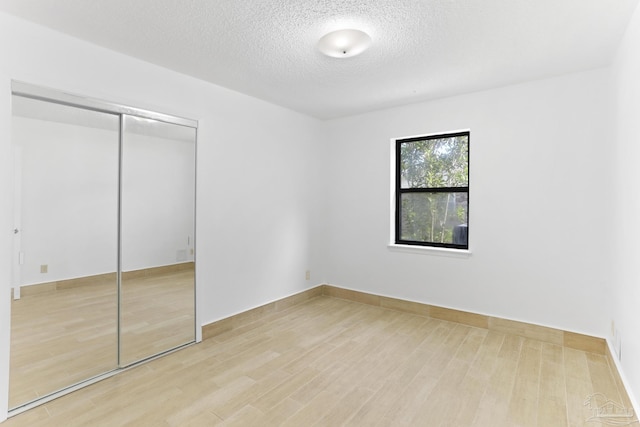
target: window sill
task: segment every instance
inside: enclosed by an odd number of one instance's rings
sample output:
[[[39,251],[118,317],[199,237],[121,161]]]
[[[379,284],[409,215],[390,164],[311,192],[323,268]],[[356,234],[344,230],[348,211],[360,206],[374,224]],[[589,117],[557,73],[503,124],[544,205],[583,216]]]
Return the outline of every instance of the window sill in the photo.
[[[467,249],[456,249],[411,245],[389,244],[388,249],[393,252],[399,252],[429,255],[445,256],[459,258],[469,258],[473,253]]]

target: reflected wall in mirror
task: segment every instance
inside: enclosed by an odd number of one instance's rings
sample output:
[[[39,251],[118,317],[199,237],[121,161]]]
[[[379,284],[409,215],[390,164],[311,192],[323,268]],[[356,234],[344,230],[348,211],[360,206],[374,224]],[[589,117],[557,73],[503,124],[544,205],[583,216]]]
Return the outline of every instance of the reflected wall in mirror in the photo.
[[[194,250],[195,210],[195,152],[196,132],[194,128],[131,116],[124,116],[122,163],[122,198],[121,221],[122,232],[121,265],[121,364],[126,365],[195,340]]]
[[[13,408],[117,367],[117,236],[119,116],[13,96],[12,139],[15,156],[15,255],[13,277],[14,297],[12,304],[9,408]]]

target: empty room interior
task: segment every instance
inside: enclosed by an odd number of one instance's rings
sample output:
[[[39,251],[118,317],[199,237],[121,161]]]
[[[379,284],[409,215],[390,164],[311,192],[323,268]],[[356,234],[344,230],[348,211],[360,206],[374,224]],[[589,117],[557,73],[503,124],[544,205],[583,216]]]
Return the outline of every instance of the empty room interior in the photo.
[[[637,0],[513,0],[245,1],[1,0],[0,5],[0,222],[3,235],[0,253],[0,426],[383,426],[571,426],[640,425],[640,205],[640,12]]]

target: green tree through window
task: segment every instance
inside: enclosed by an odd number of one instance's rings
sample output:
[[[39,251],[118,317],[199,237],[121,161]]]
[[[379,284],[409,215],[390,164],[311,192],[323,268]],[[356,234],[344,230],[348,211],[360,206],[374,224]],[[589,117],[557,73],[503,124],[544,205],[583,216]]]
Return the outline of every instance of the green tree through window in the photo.
[[[469,172],[469,132],[456,133],[396,140],[396,243],[446,247],[464,249],[468,248]]]

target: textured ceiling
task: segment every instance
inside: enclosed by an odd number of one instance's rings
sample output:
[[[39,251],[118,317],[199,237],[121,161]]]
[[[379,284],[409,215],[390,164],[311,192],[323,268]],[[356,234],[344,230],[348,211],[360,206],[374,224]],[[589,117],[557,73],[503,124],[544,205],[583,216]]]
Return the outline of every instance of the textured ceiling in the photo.
[[[331,118],[603,66],[609,64],[638,0],[244,0],[0,0],[0,10],[117,51],[319,118]],[[326,33],[339,28],[363,29],[373,40],[371,47],[362,55],[347,59],[327,58],[316,49],[317,40]]]

